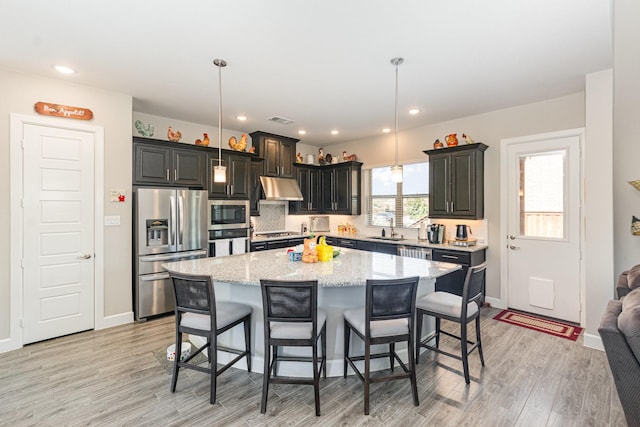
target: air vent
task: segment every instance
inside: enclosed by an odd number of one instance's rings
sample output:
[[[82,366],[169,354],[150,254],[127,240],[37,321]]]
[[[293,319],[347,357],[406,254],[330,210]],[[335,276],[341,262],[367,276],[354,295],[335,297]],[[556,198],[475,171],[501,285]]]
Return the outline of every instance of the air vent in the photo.
[[[269,118],[266,120],[270,121],[284,125],[288,125],[294,123],[294,120],[289,119],[281,117],[275,116]]]

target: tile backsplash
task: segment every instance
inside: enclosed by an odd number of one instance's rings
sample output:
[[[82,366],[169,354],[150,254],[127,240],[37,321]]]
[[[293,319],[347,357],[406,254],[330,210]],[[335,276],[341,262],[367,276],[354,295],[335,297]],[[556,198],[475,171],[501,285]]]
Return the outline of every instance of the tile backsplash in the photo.
[[[286,229],[286,217],[287,211],[285,202],[271,203],[265,203],[261,200],[259,209],[260,211],[260,216],[252,217],[254,222],[255,232],[281,231]]]

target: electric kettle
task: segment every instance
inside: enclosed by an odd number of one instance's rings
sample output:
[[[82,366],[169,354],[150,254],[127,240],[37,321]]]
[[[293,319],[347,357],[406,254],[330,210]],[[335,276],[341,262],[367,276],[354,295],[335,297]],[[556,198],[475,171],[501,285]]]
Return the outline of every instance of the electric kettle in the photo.
[[[470,226],[462,224],[458,224],[457,226],[456,224],[456,240],[466,241],[468,238],[467,229],[469,230],[469,234],[473,234],[471,232]]]

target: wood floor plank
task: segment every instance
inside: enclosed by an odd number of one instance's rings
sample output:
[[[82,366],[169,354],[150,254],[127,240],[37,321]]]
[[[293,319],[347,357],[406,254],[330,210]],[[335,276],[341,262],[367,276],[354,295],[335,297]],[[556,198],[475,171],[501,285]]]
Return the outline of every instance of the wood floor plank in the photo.
[[[572,342],[494,320],[497,309],[483,310],[481,325],[486,366],[482,368],[476,351],[470,355],[471,385],[464,384],[460,361],[430,352],[421,355],[417,373],[420,407],[413,406],[409,382],[404,380],[372,385],[369,417],[363,414],[363,385],[355,376],[321,379],[321,417],[315,417],[312,387],[295,385],[271,385],[267,414],[260,414],[262,375],[232,368],[218,377],[218,402],[214,405],[209,405],[209,375],[188,370],[181,370],[176,393],[169,392],[171,368],[164,359],[167,347],[174,341],[173,317],[163,317],[143,323],[133,323],[99,331],[90,331],[33,344],[0,356],[0,425],[23,426],[183,426],[200,425],[245,427],[252,426],[410,426],[417,425],[462,426],[611,426],[625,426],[624,416],[604,353],[583,347],[582,341]],[[455,340],[443,339],[443,347],[453,352],[460,351]]]

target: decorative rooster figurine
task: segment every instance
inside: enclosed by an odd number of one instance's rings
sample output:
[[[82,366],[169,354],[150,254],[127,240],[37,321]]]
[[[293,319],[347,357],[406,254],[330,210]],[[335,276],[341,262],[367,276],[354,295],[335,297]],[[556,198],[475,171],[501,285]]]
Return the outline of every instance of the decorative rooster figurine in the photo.
[[[197,139],[196,138],[195,144],[197,145],[208,146],[210,142],[210,141],[209,137],[207,133],[204,133],[203,136],[203,140]]]
[[[245,151],[247,147],[247,140],[248,136],[246,134],[242,134],[240,141],[237,141],[235,137],[232,136],[229,140],[229,147],[236,151]]]
[[[136,130],[137,130],[139,134],[145,137],[149,137],[153,136],[154,132],[154,125],[150,124],[145,127],[144,123],[140,120],[136,120],[135,123]]]
[[[173,131],[172,127],[170,125],[168,128],[167,135],[168,139],[173,142],[177,142],[181,139],[182,135],[180,131]]]

